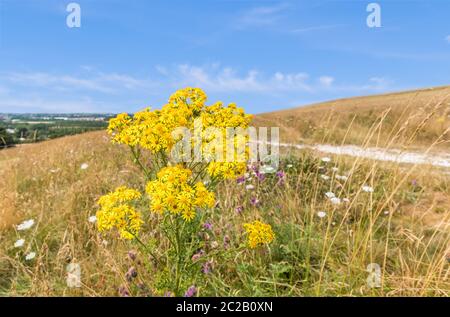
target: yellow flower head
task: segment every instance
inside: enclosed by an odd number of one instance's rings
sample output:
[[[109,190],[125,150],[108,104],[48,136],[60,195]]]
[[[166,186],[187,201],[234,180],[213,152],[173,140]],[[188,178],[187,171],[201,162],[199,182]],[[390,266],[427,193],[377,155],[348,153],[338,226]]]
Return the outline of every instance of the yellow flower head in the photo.
[[[259,221],[255,221],[253,222],[244,224],[244,228],[248,235],[248,244],[250,248],[255,248],[260,245],[271,243],[275,237],[271,225],[263,223]]]
[[[158,174],[156,180],[151,181],[147,184],[146,191],[150,198],[150,207],[153,212],[160,213],[168,212],[172,214],[179,215],[186,221],[190,221],[196,217],[196,208],[213,207],[215,200],[214,193],[208,191],[204,184],[200,182],[194,185],[191,184],[192,171],[179,166],[164,167]]]
[[[123,186],[118,188],[113,192],[101,197],[98,202],[101,208],[97,213],[97,225],[100,232],[106,231],[115,228],[119,231],[121,237],[125,239],[133,239],[135,235],[137,235],[143,223],[143,221],[140,213],[136,211],[134,207],[130,206],[130,202],[139,199],[142,195],[137,191]]]

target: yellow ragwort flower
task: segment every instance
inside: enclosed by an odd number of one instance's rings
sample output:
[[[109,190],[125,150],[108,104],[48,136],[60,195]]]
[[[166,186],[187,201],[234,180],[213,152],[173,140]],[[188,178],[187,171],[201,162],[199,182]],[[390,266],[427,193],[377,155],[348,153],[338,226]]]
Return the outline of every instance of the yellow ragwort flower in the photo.
[[[152,212],[161,213],[168,212],[175,215],[181,215],[184,220],[189,222],[196,217],[196,208],[200,208],[213,207],[215,202],[215,197],[213,192],[209,192],[203,183],[199,182],[193,185],[191,183],[192,171],[181,166],[180,165],[163,168],[157,175],[157,179],[147,183],[146,191],[150,198],[150,207]]]
[[[140,213],[136,211],[134,207],[130,205],[131,201],[139,199],[142,195],[137,191],[123,186],[118,188],[113,192],[101,197],[98,202],[101,208],[97,213],[97,225],[100,232],[106,231],[115,228],[119,231],[121,237],[125,239],[133,239],[135,235],[137,235],[143,223],[143,221]]]
[[[272,242],[275,236],[271,226],[256,220],[255,222],[249,223],[244,224],[244,228],[248,235],[248,244],[250,248],[255,248],[260,245],[267,244]]]

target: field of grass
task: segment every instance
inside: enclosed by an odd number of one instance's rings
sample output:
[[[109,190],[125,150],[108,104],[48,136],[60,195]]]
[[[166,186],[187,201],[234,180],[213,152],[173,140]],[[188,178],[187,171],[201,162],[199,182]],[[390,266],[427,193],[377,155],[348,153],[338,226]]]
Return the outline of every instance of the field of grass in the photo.
[[[198,296],[450,296],[450,176],[447,170],[424,166],[406,165],[339,156],[326,157],[316,151],[284,151],[280,169],[286,174],[266,174],[264,178],[250,175],[242,185],[230,180],[219,184],[216,206],[208,210],[199,221],[208,223],[199,234],[203,253],[199,262],[191,260],[193,253],[184,254],[183,268],[195,272],[181,279],[181,289],[186,290],[192,285],[196,286]],[[138,241],[120,240],[115,232],[99,234],[95,225],[87,220],[99,209],[98,198],[123,184],[144,191],[142,175],[126,147],[111,144],[105,132],[93,132],[0,151],[0,296],[21,296],[162,296],[170,291],[167,281],[174,264],[166,261],[170,243],[157,228],[158,216],[147,212],[140,240],[150,247],[155,257],[151,259]],[[446,88],[432,97],[426,92],[339,101],[331,111],[326,105],[269,115],[257,116],[256,124],[268,126],[281,124],[281,142],[320,142],[386,145],[448,148],[444,126],[448,124],[448,98],[444,108],[439,98],[450,90]],[[245,248],[246,239],[242,224],[257,218],[270,224],[275,232],[275,240],[265,248],[253,249]],[[81,264],[81,288],[69,288],[66,283],[66,268],[69,263]],[[27,231],[17,231],[15,226],[26,219],[35,219],[35,225]],[[373,276],[368,267],[380,267],[379,279],[373,288]],[[23,248],[15,248],[14,244],[20,238],[26,239]],[[211,272],[201,273],[202,264],[209,262]],[[24,256],[33,250],[37,256],[28,262]],[[444,117],[443,127],[429,122]],[[331,192],[339,199],[339,203],[326,196]],[[411,99],[411,105],[401,106],[406,99]],[[376,107],[384,97],[383,107]],[[405,123],[405,116],[412,119]]]
[[[450,151],[450,133],[448,129],[450,125],[450,86],[445,86],[420,90],[337,100],[309,106],[262,114],[255,117],[254,124],[258,126],[278,126],[285,142],[306,143],[328,143],[336,145],[347,144],[366,145],[384,147],[419,148],[428,147],[439,138],[439,142],[434,147]],[[371,134],[372,138],[366,138]]]

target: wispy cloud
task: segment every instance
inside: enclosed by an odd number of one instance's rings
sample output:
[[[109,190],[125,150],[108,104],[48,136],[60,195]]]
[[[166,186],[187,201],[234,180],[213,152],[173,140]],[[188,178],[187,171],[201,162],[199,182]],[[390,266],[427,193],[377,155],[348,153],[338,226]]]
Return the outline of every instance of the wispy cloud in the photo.
[[[140,79],[127,75],[115,73],[93,73],[89,71],[89,72],[80,76],[62,74],[64,75],[41,72],[13,72],[0,74],[0,81],[17,85],[31,87],[46,87],[53,90],[86,90],[104,93],[110,93],[114,94],[118,89],[138,89],[150,86],[150,81],[147,79]]]
[[[335,24],[333,25],[323,25],[307,27],[299,28],[291,30],[291,33],[296,34],[305,34],[317,31],[321,31],[334,29],[345,26],[342,24]]]
[[[238,19],[235,23],[235,27],[241,29],[249,27],[261,27],[273,25],[282,19],[284,11],[286,11],[290,6],[286,3],[281,3],[276,5],[270,6],[265,6],[255,7],[248,10],[239,15]]]
[[[329,76],[321,76],[320,78],[319,76],[319,81],[322,85],[326,87],[330,87],[333,83],[335,79],[333,77]]]
[[[448,43],[450,43],[450,35],[448,35],[445,39],[447,42]]]

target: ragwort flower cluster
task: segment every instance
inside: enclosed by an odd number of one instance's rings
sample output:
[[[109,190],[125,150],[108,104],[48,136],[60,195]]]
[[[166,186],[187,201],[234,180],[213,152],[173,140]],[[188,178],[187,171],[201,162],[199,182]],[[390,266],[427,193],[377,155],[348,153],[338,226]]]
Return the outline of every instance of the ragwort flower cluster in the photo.
[[[152,212],[161,213],[168,212],[175,215],[181,215],[184,220],[190,221],[196,217],[196,208],[202,208],[213,207],[215,200],[214,193],[207,190],[203,182],[197,182],[194,186],[192,183],[192,174],[191,170],[182,167],[178,165],[176,166],[163,168],[158,174],[156,180],[151,181],[147,184],[146,191],[150,198],[150,207]]]
[[[275,236],[271,226],[268,224],[263,223],[257,220],[255,222],[249,223],[244,224],[244,228],[248,235],[248,244],[250,248],[255,248],[261,245],[267,244],[272,242]]]
[[[133,239],[138,233],[143,223],[141,213],[137,211],[130,203],[138,199],[142,196],[138,191],[123,186],[118,188],[113,192],[101,197],[98,202],[101,208],[97,213],[97,225],[100,232],[106,231],[114,228],[118,229],[121,237],[125,239]]]

